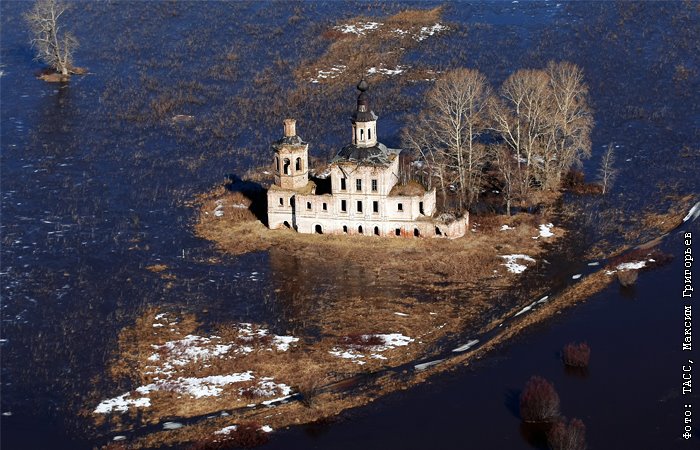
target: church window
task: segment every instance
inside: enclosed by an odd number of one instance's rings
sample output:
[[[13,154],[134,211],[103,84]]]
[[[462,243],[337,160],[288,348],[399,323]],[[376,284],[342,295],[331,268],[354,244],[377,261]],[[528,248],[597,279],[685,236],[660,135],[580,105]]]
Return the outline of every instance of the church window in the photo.
[[[368,139],[371,140],[371,129],[372,128],[368,129]]]
[[[311,202],[307,202],[307,209],[310,210],[312,209],[312,206]]]
[[[348,229],[347,225],[343,225],[343,233],[347,234],[348,233]]]
[[[357,212],[361,212],[360,213],[364,210],[363,209],[362,201],[357,201]]]
[[[379,229],[376,225],[374,228],[374,235],[378,236],[380,235],[379,230]]]
[[[295,168],[297,171],[301,171],[302,169],[302,165],[301,158],[299,157],[296,158],[296,163]]]
[[[374,213],[378,213],[379,211],[379,202],[377,201],[373,201],[373,211]]]
[[[322,207],[323,211],[327,211],[327,203],[323,202],[325,203],[322,203]]]
[[[290,173],[290,167],[291,163],[289,159],[285,158],[284,160],[284,164],[283,171],[284,169],[284,174],[289,175]]]
[[[358,192],[362,190],[362,180],[360,179],[356,179],[356,189]]]
[[[345,178],[341,178],[340,181],[340,189],[342,190],[346,190],[346,180]]]
[[[363,141],[364,139],[364,131],[362,128],[360,131],[360,140]]]
[[[358,228],[358,232],[359,234],[363,234],[363,227],[360,225]]]
[[[402,203],[398,203],[398,211],[403,211],[403,205]]]
[[[279,200],[279,204],[280,206],[284,206],[284,199],[280,197]]]
[[[341,200],[341,210],[342,212],[346,212],[347,210],[347,205],[346,200]]]
[[[378,188],[378,180],[374,179],[372,179],[371,182],[371,186],[372,192],[377,192]]]

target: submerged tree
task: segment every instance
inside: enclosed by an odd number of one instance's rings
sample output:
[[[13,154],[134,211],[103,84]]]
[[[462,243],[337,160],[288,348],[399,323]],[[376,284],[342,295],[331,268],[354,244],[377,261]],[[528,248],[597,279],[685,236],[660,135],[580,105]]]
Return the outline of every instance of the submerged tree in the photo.
[[[73,67],[73,53],[78,45],[76,38],[69,32],[63,32],[61,25],[61,16],[68,10],[69,5],[59,0],[37,0],[31,10],[25,14],[25,19],[31,30],[31,43],[37,52],[36,58],[45,63],[65,77],[69,76]]]

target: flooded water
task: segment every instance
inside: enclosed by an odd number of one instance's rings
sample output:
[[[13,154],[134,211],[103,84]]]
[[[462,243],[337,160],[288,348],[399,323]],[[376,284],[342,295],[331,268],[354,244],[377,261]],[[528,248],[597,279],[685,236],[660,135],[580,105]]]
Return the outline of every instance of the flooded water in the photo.
[[[81,45],[75,61],[90,74],[73,78],[69,85],[43,83],[33,76],[38,70],[21,17],[31,3],[6,1],[0,4],[1,192],[1,282],[2,448],[93,448],[83,412],[93,407],[89,393],[95,386],[111,387],[103,371],[122,327],[130,325],[144,307],[155,305],[198,313],[212,323],[244,319],[284,329],[304,312],[289,309],[286,294],[274,290],[305,273],[309,280],[298,294],[310,298],[318,288],[360,293],[369,288],[362,275],[337,279],[320,268],[299,268],[267,251],[236,257],[223,256],[191,232],[194,211],[186,203],[231,173],[240,174],[269,161],[269,143],[278,137],[281,120],[291,111],[301,115],[300,133],[312,143],[312,155],[323,159],[345,136],[353,97],[325,99],[348,106],[342,118],[310,102],[271,112],[268,106],[295,84],[292,72],[305,59],[321,55],[327,43],[316,38],[330,26],[359,14],[384,16],[407,5],[304,2],[292,5],[274,2],[197,3],[135,2],[81,3],[68,15]],[[340,423],[275,433],[268,448],[417,448],[422,445],[453,449],[469,441],[481,448],[533,448],[523,436],[511,400],[530,374],[539,373],[552,379],[560,392],[564,414],[585,419],[591,448],[676,448],[679,425],[679,258],[670,265],[641,276],[635,289],[622,292],[612,287],[469,368],[434,378],[430,384],[392,396],[373,406],[347,414]],[[663,212],[673,197],[696,192],[700,135],[698,10],[692,2],[488,3],[452,3],[444,11],[452,32],[428,40],[405,56],[408,62],[440,69],[461,66],[478,67],[495,87],[519,67],[542,67],[550,59],[569,60],[584,68],[595,112],[594,155],[584,168],[593,179],[602,150],[611,142],[616,146],[620,173],[613,194],[604,200],[568,199],[586,203],[589,216],[580,218],[584,242],[621,242],[620,231],[604,227],[597,213],[608,209],[634,213],[645,208]],[[383,142],[397,146],[407,108],[430,84],[405,85],[396,78],[375,87]],[[555,353],[566,341],[586,339],[594,352],[590,373],[583,379],[565,375]],[[193,125],[172,123],[175,114],[194,115]],[[156,264],[166,264],[170,278],[145,269]],[[666,243],[673,254],[681,255],[677,234]],[[396,106],[381,95],[396,92]],[[401,286],[383,286],[387,293],[399,292]]]

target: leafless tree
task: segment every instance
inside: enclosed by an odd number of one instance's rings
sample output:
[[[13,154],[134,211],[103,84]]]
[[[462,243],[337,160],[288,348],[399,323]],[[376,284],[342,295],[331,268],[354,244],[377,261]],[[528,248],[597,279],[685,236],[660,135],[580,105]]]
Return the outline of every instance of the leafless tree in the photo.
[[[522,69],[513,74],[505,81],[500,90],[501,98],[492,100],[490,108],[493,128],[511,150],[516,158],[517,162],[517,192],[521,203],[525,202],[530,196],[531,185],[537,173],[537,164],[542,164],[542,147],[548,142],[549,120],[551,113],[551,91],[547,76],[543,71]]]
[[[545,178],[544,183],[546,188],[558,188],[562,176],[567,173],[572,166],[581,164],[581,159],[591,157],[591,146],[590,135],[593,124],[592,114],[588,102],[588,88],[584,81],[582,70],[577,66],[568,62],[550,62],[547,67],[547,72],[551,89],[551,99],[553,108],[551,119],[551,137],[554,153],[554,161],[548,155],[544,155],[545,167]],[[550,162],[555,162],[555,167],[549,167]]]
[[[426,94],[425,107],[415,122],[406,129],[404,135],[405,144],[426,156],[426,160],[432,163],[439,174],[442,190],[448,184],[453,183],[459,187],[460,208],[468,208],[476,201],[482,186],[482,170],[487,161],[487,148],[477,139],[487,128],[488,119],[487,110],[487,101],[491,94],[491,90],[484,76],[476,70],[462,68],[450,71],[444,74]]]
[[[506,214],[510,217],[511,205],[516,195],[516,189],[519,184],[516,178],[519,176],[518,167],[518,163],[516,158],[509,148],[503,145],[494,145],[492,148],[492,158],[502,180],[503,186],[501,191],[506,207]]]
[[[64,76],[68,76],[71,71],[73,63],[73,53],[78,44],[74,36],[69,32],[63,32],[60,19],[70,6],[60,0],[37,0],[31,10],[25,14],[25,19],[31,30],[31,43],[37,52],[37,59],[44,62]]]
[[[617,170],[614,168],[615,158],[613,145],[611,142],[608,146],[606,151],[603,156],[599,170],[599,178],[602,189],[602,193],[605,194],[611,189],[617,174]]]

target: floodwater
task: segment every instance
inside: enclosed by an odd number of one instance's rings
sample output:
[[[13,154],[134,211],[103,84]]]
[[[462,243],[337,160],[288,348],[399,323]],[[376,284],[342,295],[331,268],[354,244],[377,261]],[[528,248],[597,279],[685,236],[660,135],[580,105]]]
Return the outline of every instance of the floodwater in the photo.
[[[67,85],[47,84],[33,78],[41,66],[35,62],[20,16],[31,4],[11,1],[0,4],[1,194],[1,419],[3,448],[88,448],[104,442],[89,435],[81,410],[93,408],[87,393],[95,387],[114,392],[103,370],[121,328],[131,324],[144,307],[153,305],[194,312],[213,323],[243,319],[283,328],[297,312],[285,310],[285,295],[273,292],[274,280],[294,278],[299,269],[277,264],[268,252],[227,258],[190,233],[194,211],[185,203],[232,173],[242,175],[269,160],[268,143],[279,136],[281,119],[292,110],[300,114],[299,132],[312,143],[312,155],[324,158],[346,135],[353,101],[352,85],[338,100],[348,107],[342,118],[310,105],[272,112],[266,107],[294,84],[293,69],[305,59],[320,55],[327,44],[317,37],[328,27],[358,14],[383,16],[406,5],[303,2],[296,4],[264,2],[208,3],[125,2],[81,3],[67,16],[81,44],[75,62],[91,71]],[[468,443],[479,448],[537,448],[522,433],[512,400],[531,373],[549,377],[559,390],[565,415],[584,419],[591,448],[690,448],[679,439],[681,423],[681,354],[680,263],[678,257],[669,266],[641,275],[636,288],[624,292],[613,286],[586,303],[538,327],[471,367],[433,378],[430,383],[344,415],[338,423],[276,432],[268,448],[458,448]],[[620,172],[613,194],[603,200],[567,199],[587,206],[579,225],[583,243],[605,239],[615,244],[627,223],[604,228],[604,209],[631,215],[645,208],[663,212],[674,196],[697,193],[698,145],[700,138],[698,11],[695,4],[678,2],[464,3],[448,5],[444,18],[455,30],[429,39],[406,55],[406,61],[438,69],[466,66],[479,68],[495,87],[517,68],[542,67],[550,59],[573,61],[584,68],[597,123],[592,136],[594,155],[583,169],[593,179],[602,150],[613,142]],[[391,79],[374,87],[382,141],[396,146],[407,110],[381,97],[383,92],[402,92],[401,104],[412,103],[430,84],[402,85]],[[566,375],[555,353],[572,339],[590,342],[594,358],[586,378]],[[308,271],[319,283],[310,282],[302,296],[333,283],[332,275]],[[369,289],[360,274],[334,288]],[[165,279],[145,267],[165,263],[175,278]],[[664,244],[677,257],[682,249],[677,233]],[[173,124],[170,118],[177,114],[193,115],[193,123]],[[699,237],[696,223],[685,226]],[[566,266],[559,277],[573,275]]]

